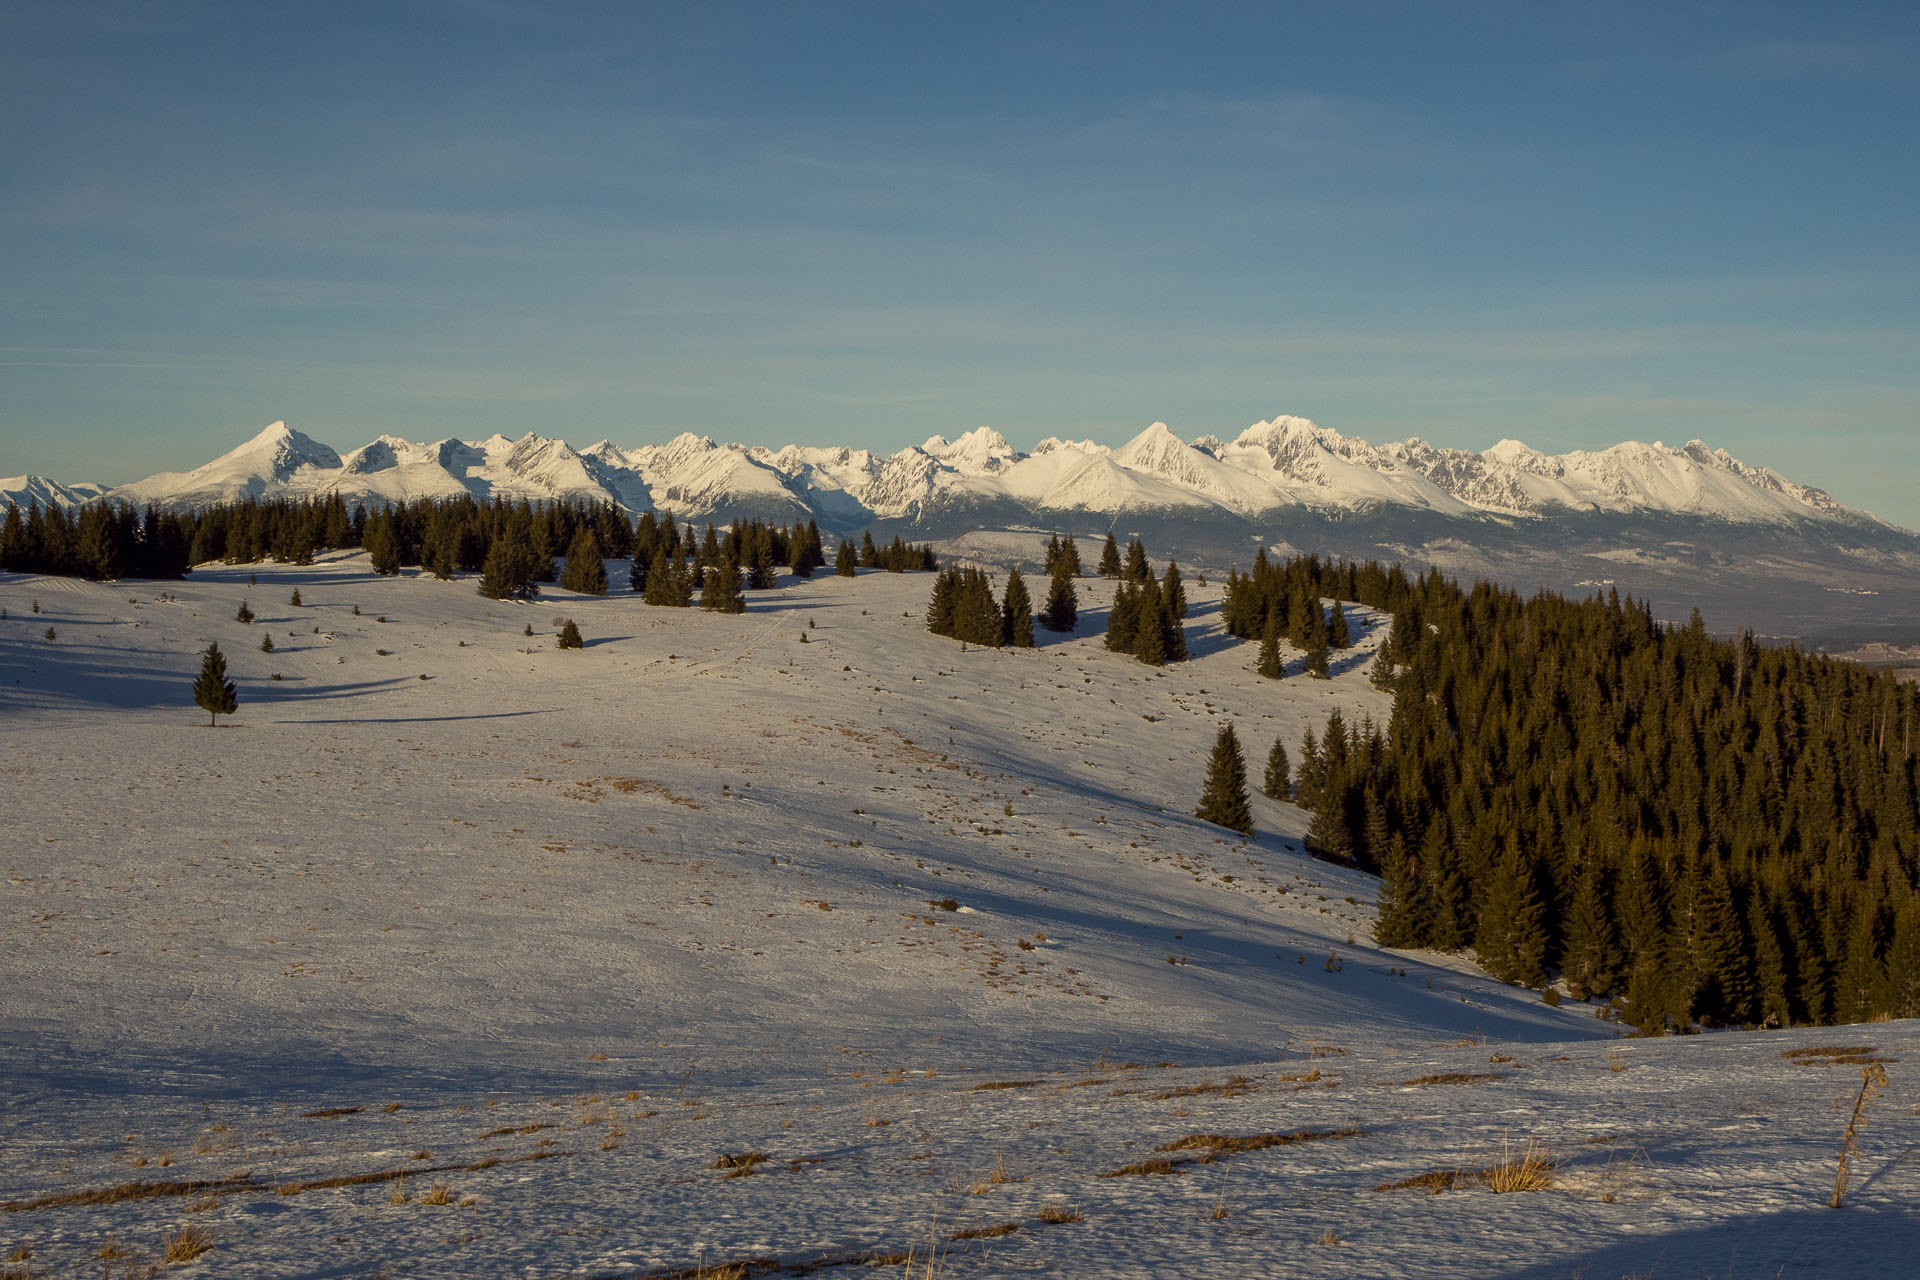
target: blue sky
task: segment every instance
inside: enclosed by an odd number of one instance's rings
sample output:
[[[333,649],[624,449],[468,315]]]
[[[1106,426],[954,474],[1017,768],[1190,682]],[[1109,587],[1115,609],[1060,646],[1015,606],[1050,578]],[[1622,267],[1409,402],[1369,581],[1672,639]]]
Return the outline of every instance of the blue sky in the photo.
[[[1351,435],[1483,448],[1508,435],[1550,451],[1697,436],[1913,528],[1920,526],[1920,20],[1911,5],[1541,3],[1159,5],[310,3],[85,5],[8,0],[0,25],[0,472],[115,481],[203,462],[278,417],[342,449],[386,431],[417,438],[527,431],[638,444],[690,429],[728,440],[896,446],[989,423],[1023,447],[1050,433],[1118,442],[1159,418],[1190,437],[1294,412]]]

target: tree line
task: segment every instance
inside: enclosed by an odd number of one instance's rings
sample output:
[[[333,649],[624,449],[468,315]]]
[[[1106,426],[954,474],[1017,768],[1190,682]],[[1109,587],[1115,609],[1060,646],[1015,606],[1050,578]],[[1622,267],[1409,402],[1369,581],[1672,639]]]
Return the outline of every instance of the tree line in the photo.
[[[1372,677],[1395,695],[1388,727],[1334,717],[1303,746],[1297,800],[1314,814],[1308,844],[1318,855],[1377,871],[1384,881],[1377,936],[1386,945],[1466,950],[1500,978],[1536,986],[1557,974],[1577,996],[1619,997],[1627,1017],[1647,1031],[1702,1025],[1829,1023],[1920,1015],[1920,758],[1914,733],[1920,693],[1889,676],[1799,650],[1711,638],[1697,614],[1683,627],[1661,625],[1646,604],[1612,594],[1578,601],[1544,593],[1526,599],[1483,582],[1466,591],[1435,572],[1380,595],[1394,619]]]
[[[645,512],[635,522],[612,503],[480,501],[470,496],[379,505],[348,504],[338,494],[302,499],[248,499],[179,511],[97,502],[72,511],[30,503],[24,512],[11,504],[0,527],[0,570],[97,579],[184,577],[196,563],[275,561],[308,565],[319,551],[363,548],[375,573],[390,575],[418,567],[446,580],[461,572],[480,574],[479,592],[494,598],[531,598],[545,582],[590,595],[609,590],[603,559],[632,559],[629,587],[654,603],[691,604],[712,570],[730,564],[746,590],[773,587],[778,564],[802,579],[826,565],[822,535],[812,519],[787,526],[752,519],[719,529]],[[857,543],[840,541],[835,569],[848,577],[864,567],[899,572],[937,568],[932,548],[900,541],[877,546],[868,530]],[[714,607],[727,607],[733,593],[720,591]]]

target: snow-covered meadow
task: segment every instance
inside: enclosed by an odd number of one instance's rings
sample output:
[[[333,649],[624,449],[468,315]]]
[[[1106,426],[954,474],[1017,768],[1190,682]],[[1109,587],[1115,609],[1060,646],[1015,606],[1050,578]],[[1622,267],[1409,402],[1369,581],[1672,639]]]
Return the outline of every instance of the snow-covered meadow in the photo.
[[[1255,778],[1272,739],[1388,707],[1365,679],[1370,620],[1330,681],[1262,681],[1217,624],[1217,589],[1190,583],[1192,662],[1154,671],[1100,646],[1108,584],[1082,582],[1083,633],[1028,651],[972,651],[923,630],[927,575],[821,576],[754,596],[744,618],[646,607],[628,593],[507,605],[479,598],[470,580],[382,579],[346,554],[309,566],[206,566],[180,584],[0,577],[0,1203],[0,1256],[21,1245],[20,1275],[138,1273],[186,1225],[212,1243],[193,1269],[243,1276],[631,1276],[747,1260],[750,1270],[866,1265],[913,1250],[915,1275],[1016,1273],[1361,1276],[1910,1275],[1920,1251],[1920,1109],[1903,1076],[1920,1038],[1911,1024],[1630,1042],[1591,1010],[1497,984],[1460,960],[1372,947],[1373,882],[1299,854],[1305,814],[1257,795],[1250,843],[1190,817],[1217,725],[1236,722]],[[1893,1088],[1870,1107],[1847,1209],[1825,1208],[1860,1063],[1886,1057]],[[210,730],[188,691],[207,641],[219,640],[241,689],[240,714]],[[1533,1143],[1558,1166],[1549,1189],[1502,1194],[1466,1177]],[[558,651],[552,633],[570,616],[588,647]],[[1166,1171],[1101,1176],[1160,1159]]]

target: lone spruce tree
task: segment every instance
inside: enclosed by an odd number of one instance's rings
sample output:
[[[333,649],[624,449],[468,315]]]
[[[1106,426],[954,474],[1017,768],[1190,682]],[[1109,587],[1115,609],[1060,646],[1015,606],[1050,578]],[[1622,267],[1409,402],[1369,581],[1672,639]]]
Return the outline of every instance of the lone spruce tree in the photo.
[[[1209,760],[1204,794],[1195,816],[1250,836],[1253,830],[1244,759],[1233,726],[1230,722],[1221,727]]]
[[[226,661],[216,641],[204,652],[201,672],[192,686],[196,704],[210,715],[209,726],[213,727],[219,714],[234,715],[238,704],[237,688],[234,682],[226,677]]]
[[[1120,554],[1111,531],[1107,536],[1098,566],[1100,576],[1110,579],[1119,577],[1122,569]]]
[[[584,647],[584,641],[582,635],[573,619],[568,618],[556,638],[557,647],[564,649],[579,649]]]

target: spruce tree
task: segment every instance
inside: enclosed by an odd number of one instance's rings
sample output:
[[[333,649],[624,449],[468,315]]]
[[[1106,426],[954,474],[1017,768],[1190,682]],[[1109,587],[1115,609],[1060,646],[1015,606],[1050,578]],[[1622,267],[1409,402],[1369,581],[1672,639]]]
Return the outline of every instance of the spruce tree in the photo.
[[[717,563],[708,569],[700,598],[700,607],[710,611],[733,614],[745,613],[746,605],[740,568],[730,559],[720,555]]]
[[[391,510],[384,510],[370,518],[363,539],[363,547],[369,557],[370,565],[375,573],[385,576],[398,575],[401,565],[400,545],[395,532]]]
[[[1568,923],[1563,975],[1576,998],[1611,995],[1619,983],[1622,958],[1614,927],[1601,865],[1596,859],[1586,869],[1574,899]]]
[[[609,585],[600,546],[591,528],[582,525],[571,543],[566,559],[566,567],[560,581],[562,588],[581,594],[601,596],[606,594]]]
[[[850,578],[856,576],[857,562],[857,555],[851,542],[841,539],[836,552],[835,565],[837,576]]]
[[[1254,830],[1247,786],[1244,760],[1232,722],[1221,725],[1209,760],[1203,795],[1195,814],[1199,819],[1251,836]]]
[[[1308,675],[1322,679],[1330,679],[1328,640],[1323,630],[1316,628],[1308,643],[1304,668]]]
[[[234,682],[226,677],[226,661],[216,642],[212,642],[204,653],[202,668],[193,685],[193,693],[196,704],[210,715],[210,728],[216,723],[218,714],[234,714],[238,704],[237,688]]]
[[[1481,964],[1498,979],[1530,987],[1543,981],[1546,943],[1544,912],[1536,882],[1534,866],[1516,839],[1510,837],[1496,866],[1486,902],[1482,905],[1475,947]]]
[[[298,608],[303,606],[303,602],[301,594],[297,587],[291,593],[289,602],[290,606]]]
[[[271,633],[264,634],[260,647],[261,651],[267,653],[272,653],[275,647],[272,638]]]
[[[1270,608],[1267,614],[1266,621],[1261,633],[1256,670],[1260,676],[1271,679],[1283,678],[1283,667],[1278,646],[1278,629],[1276,612]]]
[[[948,568],[936,574],[925,614],[926,628],[934,634],[951,637],[955,635],[955,613],[959,574],[958,569]]]
[[[1061,633],[1072,632],[1077,628],[1078,606],[1077,591],[1069,565],[1063,557],[1056,562],[1047,597],[1040,619],[1042,625],[1050,631]]]
[[[1067,534],[1060,545],[1060,561],[1065,564],[1067,572],[1070,577],[1084,576],[1084,569],[1073,535]]]
[[[1034,648],[1034,621],[1031,598],[1019,570],[1016,566],[1010,569],[1003,602],[1001,643],[1007,646],[1018,648]]]
[[[477,589],[478,594],[493,599],[532,599],[539,593],[535,581],[536,567],[525,528],[516,523],[495,534],[481,567],[481,574]]]
[[[557,647],[564,649],[579,649],[584,647],[584,641],[582,635],[573,619],[568,617],[556,638]]]
[[[1103,578],[1112,579],[1121,576],[1122,566],[1119,550],[1111,531],[1105,541],[1098,567],[1098,572]]]
[[[1292,787],[1288,754],[1282,739],[1276,738],[1270,750],[1266,764],[1263,788],[1264,793],[1273,799],[1285,801],[1292,798]]]
[[[1122,576],[1130,583],[1142,584],[1152,577],[1151,570],[1142,542],[1137,537],[1130,540],[1122,572]]]
[[[1336,599],[1332,606],[1328,626],[1328,642],[1333,649],[1344,649],[1350,647],[1351,641],[1349,626],[1340,602]]]

